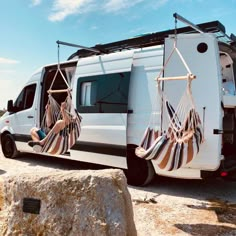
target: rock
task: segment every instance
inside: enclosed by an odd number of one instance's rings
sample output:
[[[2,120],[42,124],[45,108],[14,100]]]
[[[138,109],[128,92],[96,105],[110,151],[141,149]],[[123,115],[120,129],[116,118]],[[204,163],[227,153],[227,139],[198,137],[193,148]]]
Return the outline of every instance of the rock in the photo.
[[[126,178],[121,170],[110,170],[103,170],[56,171],[52,173],[27,173],[18,175],[2,176],[0,180],[0,235],[4,235],[12,236],[17,235],[58,236],[113,235],[111,236],[120,235],[137,235],[133,217],[133,211],[131,197],[127,187]],[[40,202],[40,207],[36,205]]]

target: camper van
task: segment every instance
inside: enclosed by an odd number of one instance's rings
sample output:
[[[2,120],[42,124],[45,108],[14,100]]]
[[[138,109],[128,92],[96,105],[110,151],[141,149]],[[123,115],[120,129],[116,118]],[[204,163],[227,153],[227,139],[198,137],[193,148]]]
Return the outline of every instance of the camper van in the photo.
[[[65,153],[56,157],[65,158],[123,169],[127,177],[128,183],[134,185],[144,185],[150,182],[155,175],[189,179],[201,179],[209,177],[220,177],[230,178],[236,170],[236,131],[235,127],[236,113],[235,75],[236,67],[236,41],[233,35],[230,37],[226,35],[224,26],[218,20],[197,25],[203,32],[196,32],[191,26],[171,30],[148,34],[120,41],[104,44],[100,44],[93,47],[80,49],[70,56],[67,61],[60,63],[60,69],[71,88],[72,102],[75,108],[82,118],[80,135],[73,146]],[[187,74],[186,65],[194,76],[191,82],[191,100],[200,121],[202,140],[197,153],[191,161],[176,168],[161,168],[157,158],[141,158],[135,154],[144,139],[147,127],[151,127],[160,134],[163,134],[163,125],[166,121],[163,115],[163,96],[160,100],[160,91],[157,87],[159,73],[163,77],[178,78]],[[34,153],[33,149],[27,143],[31,140],[30,131],[32,127],[40,127],[48,100],[48,91],[58,69],[58,63],[50,65],[46,65],[36,71],[22,89],[15,101],[9,99],[7,111],[0,119],[0,136],[2,151],[6,158],[15,158],[21,152]],[[174,112],[178,107],[186,88],[186,80],[174,79],[160,81],[161,89],[170,102]],[[58,74],[53,87],[58,90],[66,89],[61,74]],[[65,94],[56,93],[55,98],[59,104],[65,100]],[[177,47],[182,57],[175,53],[170,57],[173,47]]]

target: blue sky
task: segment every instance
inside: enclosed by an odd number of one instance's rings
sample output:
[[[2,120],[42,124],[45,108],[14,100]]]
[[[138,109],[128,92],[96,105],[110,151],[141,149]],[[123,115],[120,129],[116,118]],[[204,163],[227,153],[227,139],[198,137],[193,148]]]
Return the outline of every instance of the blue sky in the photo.
[[[86,46],[93,46],[99,43],[106,43],[132,37],[144,33],[161,31],[174,28],[174,19],[172,15],[176,12],[195,24],[218,20],[226,27],[226,32],[229,36],[232,33],[236,34],[236,0],[159,0],[9,0],[5,1],[1,1],[0,16],[0,109],[6,107],[7,99],[15,99],[27,80],[34,71],[45,64],[57,62],[57,46],[56,41],[59,40]],[[62,46],[60,48],[60,61],[66,60],[71,54],[78,49]],[[179,22],[178,27],[186,26],[183,23]]]

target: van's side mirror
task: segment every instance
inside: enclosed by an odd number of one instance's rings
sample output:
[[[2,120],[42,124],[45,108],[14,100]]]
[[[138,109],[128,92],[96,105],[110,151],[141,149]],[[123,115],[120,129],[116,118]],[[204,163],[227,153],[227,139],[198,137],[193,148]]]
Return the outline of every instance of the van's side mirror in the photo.
[[[15,112],[15,110],[13,104],[13,100],[9,100],[7,104],[7,111],[10,112]]]

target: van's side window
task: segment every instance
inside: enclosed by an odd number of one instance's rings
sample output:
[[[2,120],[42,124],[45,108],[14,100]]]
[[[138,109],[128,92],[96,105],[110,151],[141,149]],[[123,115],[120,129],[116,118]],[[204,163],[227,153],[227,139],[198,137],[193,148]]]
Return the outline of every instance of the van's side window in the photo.
[[[20,111],[28,109],[32,107],[35,95],[36,85],[37,84],[33,84],[26,87],[22,90],[20,94],[16,100],[14,104],[15,109],[18,111]]]
[[[130,78],[130,72],[122,72],[124,73],[119,73],[98,75],[78,78],[77,89],[77,110],[82,113],[127,113],[128,101],[129,86]]]

